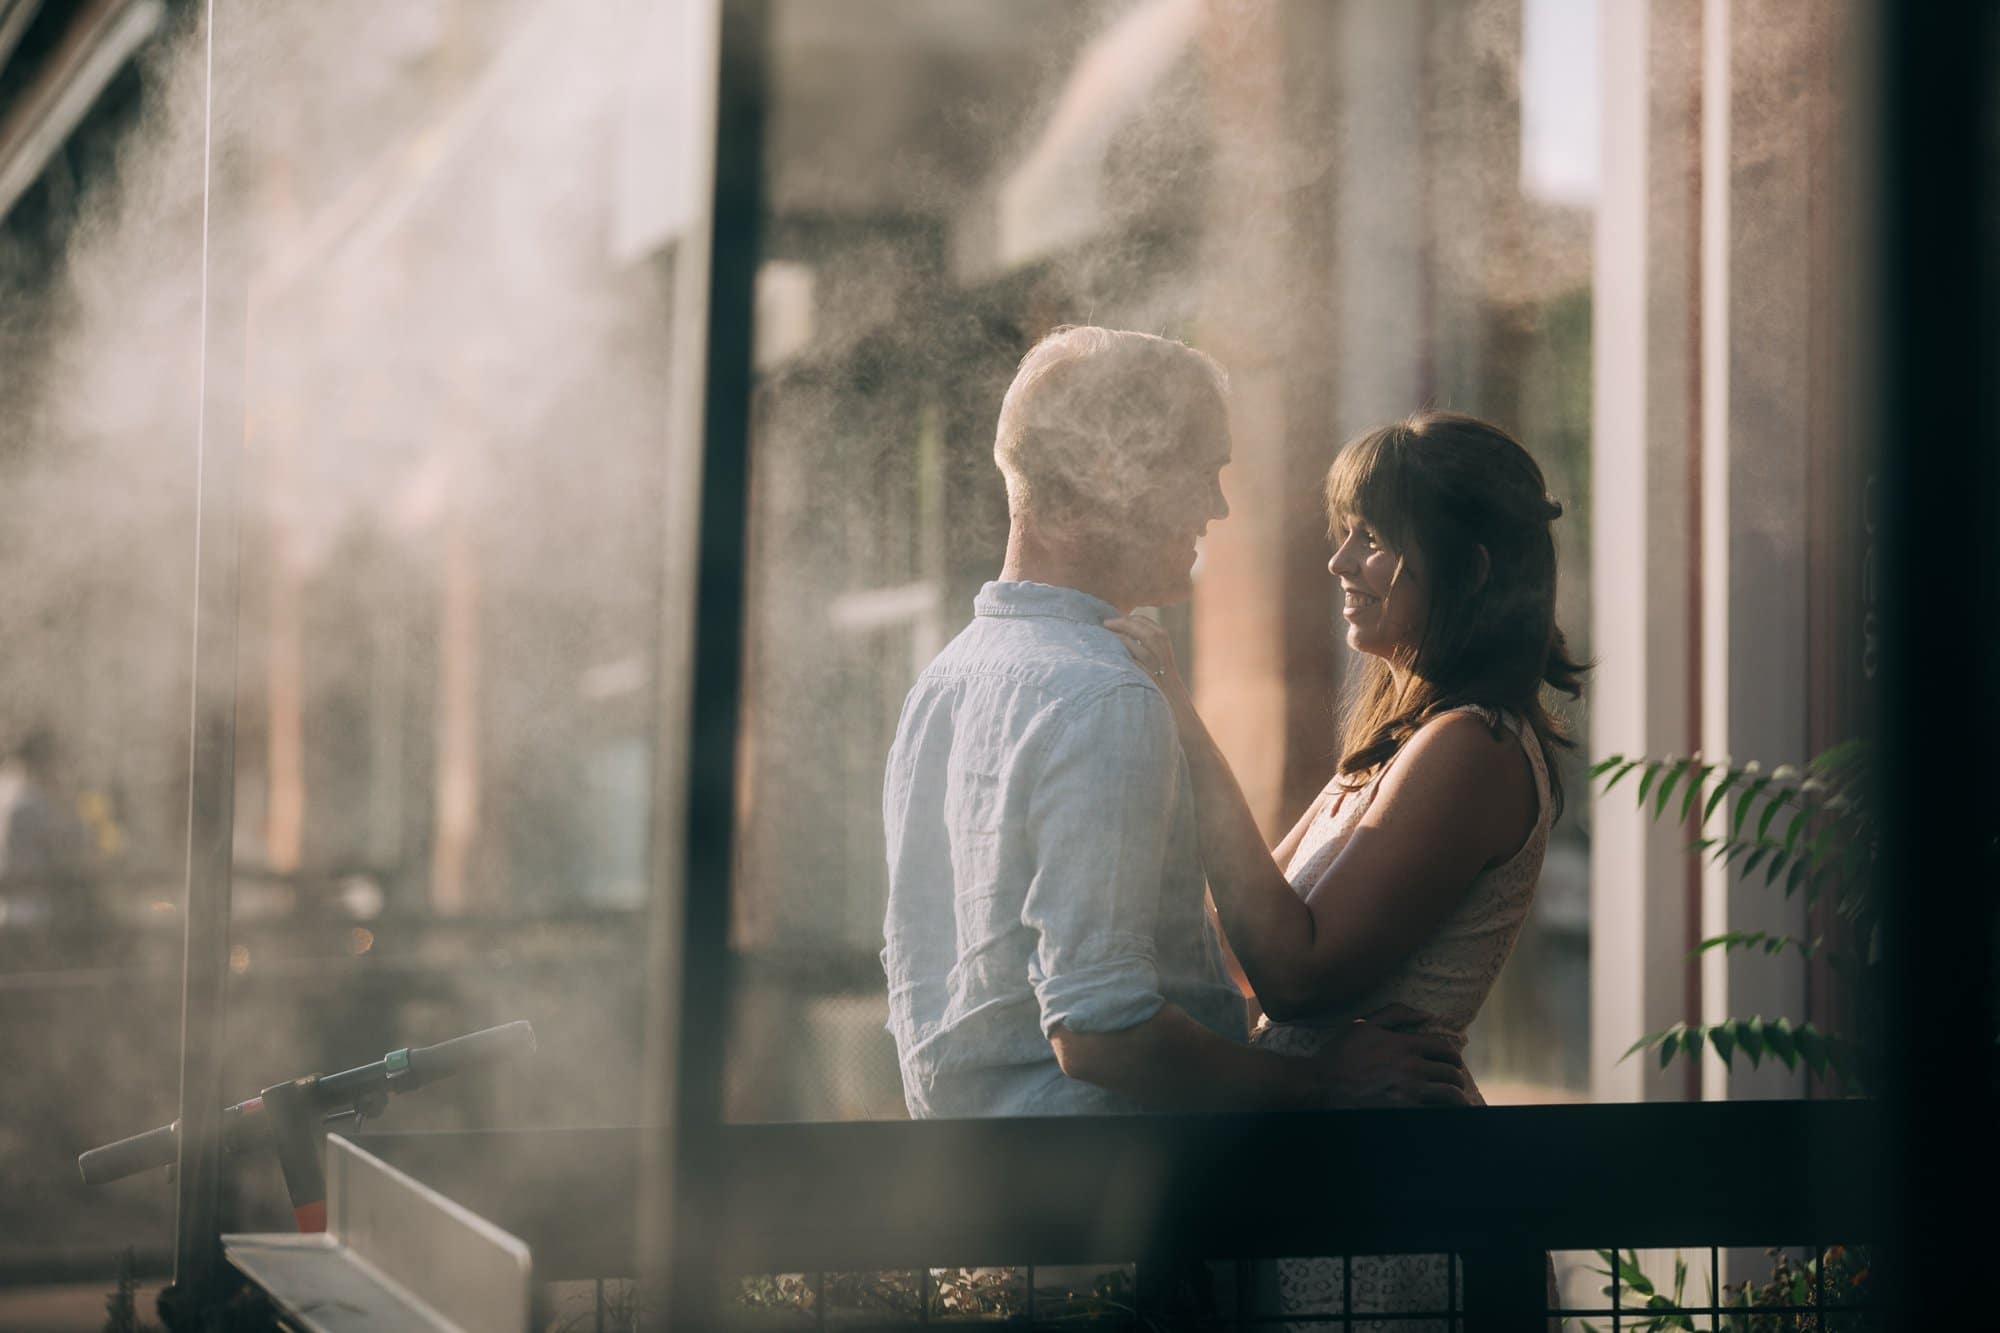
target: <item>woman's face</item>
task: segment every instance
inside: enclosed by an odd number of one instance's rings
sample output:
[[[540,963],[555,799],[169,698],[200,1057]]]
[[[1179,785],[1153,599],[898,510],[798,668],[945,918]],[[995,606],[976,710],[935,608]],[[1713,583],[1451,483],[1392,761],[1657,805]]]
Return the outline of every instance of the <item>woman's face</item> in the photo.
[[[1338,520],[1335,530],[1336,548],[1327,568],[1339,581],[1343,594],[1342,612],[1348,645],[1357,651],[1382,657],[1403,668],[1413,663],[1428,616],[1429,598],[1416,561],[1385,546],[1374,527],[1358,515],[1347,515]]]

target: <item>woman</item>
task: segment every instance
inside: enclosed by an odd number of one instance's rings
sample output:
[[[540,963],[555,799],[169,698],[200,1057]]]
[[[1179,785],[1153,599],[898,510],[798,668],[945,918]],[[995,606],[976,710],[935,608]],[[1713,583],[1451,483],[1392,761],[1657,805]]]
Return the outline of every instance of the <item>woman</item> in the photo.
[[[1542,697],[1544,685],[1578,697],[1585,666],[1571,659],[1554,617],[1557,566],[1551,524],[1561,513],[1532,457],[1504,430],[1466,415],[1426,411],[1370,433],[1344,447],[1328,473],[1326,494],[1347,644],[1363,656],[1334,778],[1276,849],[1267,850],[1234,776],[1192,705],[1163,630],[1144,619],[1108,621],[1173,704],[1195,790],[1202,856],[1219,922],[1263,1012],[1252,1040],[1286,1053],[1311,1054],[1332,1031],[1385,1004],[1400,1003],[1432,1015],[1432,1029],[1462,1045],[1526,918],[1561,795],[1555,753],[1570,744]],[[1356,1259],[1351,1275],[1355,1310],[1445,1309],[1446,1262],[1439,1256]],[[1286,1313],[1339,1310],[1345,1274],[1337,1259],[1280,1262],[1281,1303]]]

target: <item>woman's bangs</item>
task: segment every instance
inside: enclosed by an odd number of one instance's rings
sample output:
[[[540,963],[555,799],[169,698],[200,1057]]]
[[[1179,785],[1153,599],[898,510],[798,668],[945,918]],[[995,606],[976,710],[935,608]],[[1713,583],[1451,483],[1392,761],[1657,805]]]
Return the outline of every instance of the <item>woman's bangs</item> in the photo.
[[[1326,501],[1330,538],[1339,542],[1343,517],[1363,517],[1393,549],[1405,547],[1408,523],[1401,450],[1397,446],[1398,427],[1391,426],[1372,432],[1348,445],[1336,457],[1329,470],[1326,483]]]

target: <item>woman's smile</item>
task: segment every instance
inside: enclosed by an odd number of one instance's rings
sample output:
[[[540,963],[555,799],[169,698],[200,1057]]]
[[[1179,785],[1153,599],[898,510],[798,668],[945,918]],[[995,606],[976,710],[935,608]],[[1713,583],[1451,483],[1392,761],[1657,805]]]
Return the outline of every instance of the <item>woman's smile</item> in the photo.
[[[1381,599],[1351,587],[1344,587],[1343,616],[1353,619],[1372,610],[1379,605]]]

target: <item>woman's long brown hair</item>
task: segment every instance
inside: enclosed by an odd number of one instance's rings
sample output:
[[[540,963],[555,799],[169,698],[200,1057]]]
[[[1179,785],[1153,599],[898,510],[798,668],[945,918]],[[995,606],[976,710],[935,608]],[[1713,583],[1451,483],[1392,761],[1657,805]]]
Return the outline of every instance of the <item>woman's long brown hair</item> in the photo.
[[[1556,553],[1551,525],[1563,508],[1547,494],[1542,472],[1528,452],[1507,432],[1476,417],[1426,410],[1360,437],[1343,448],[1328,472],[1325,495],[1335,540],[1349,517],[1363,518],[1404,561],[1402,578],[1414,563],[1426,581],[1431,609],[1400,689],[1388,661],[1366,658],[1346,711],[1338,771],[1358,785],[1383,767],[1427,720],[1465,704],[1513,712],[1531,726],[1542,749],[1556,813],[1563,807],[1555,753],[1574,744],[1544,697],[1545,687],[1579,698],[1588,664],[1573,659],[1555,619]],[[1490,561],[1482,579],[1481,547]]]

